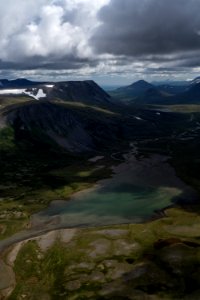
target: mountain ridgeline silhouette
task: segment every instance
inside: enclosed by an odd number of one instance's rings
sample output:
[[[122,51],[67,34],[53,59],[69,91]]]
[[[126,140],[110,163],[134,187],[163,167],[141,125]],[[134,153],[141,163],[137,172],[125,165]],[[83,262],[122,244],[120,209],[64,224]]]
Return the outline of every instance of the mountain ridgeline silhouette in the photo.
[[[169,135],[171,131],[177,124],[178,120],[182,122],[181,116],[173,114],[161,112],[155,112],[146,108],[145,104],[163,104],[200,103],[200,83],[192,84],[185,86],[185,92],[174,94],[169,94],[162,90],[163,85],[157,86],[141,80],[131,85],[116,90],[111,96],[107,93],[93,81],[71,81],[52,83],[44,83],[32,82],[25,79],[19,79],[13,81],[1,80],[0,97],[0,128],[11,127],[14,131],[15,142],[18,144],[24,144],[41,149],[73,153],[100,152],[109,149],[116,149],[124,143],[127,145],[133,140],[145,137],[157,138],[159,136]],[[124,99],[125,95],[129,106],[123,104]],[[37,97],[37,101],[31,97],[37,95],[41,95],[41,98]],[[14,97],[9,94],[15,93],[16,89],[18,94]],[[120,96],[121,103],[118,102],[116,95]]]
[[[26,79],[8,80],[4,79],[0,81],[0,93],[8,92],[8,94],[20,93],[20,88],[23,94],[27,94],[31,97],[32,96],[36,96],[40,90],[40,98],[48,100],[57,100],[66,101],[81,102],[86,104],[95,105],[109,105],[111,101],[111,96],[108,94],[99,86],[92,80],[80,81],[53,82],[33,82]],[[17,91],[14,90],[17,89]]]
[[[140,80],[130,85],[123,87],[117,89],[111,92],[112,97],[121,102],[132,105],[139,104],[137,105],[152,104],[166,105],[181,104],[196,104],[200,103],[200,77],[198,77],[190,82],[184,82],[180,85],[176,84],[176,82],[168,84],[160,84],[158,85],[149,83],[143,80]]]

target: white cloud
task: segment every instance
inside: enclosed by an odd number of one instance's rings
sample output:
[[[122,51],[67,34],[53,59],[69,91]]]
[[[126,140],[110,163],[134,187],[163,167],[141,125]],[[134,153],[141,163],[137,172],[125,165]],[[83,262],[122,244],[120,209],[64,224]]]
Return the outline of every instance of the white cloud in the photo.
[[[179,43],[180,37],[180,32],[188,28],[194,23],[195,41],[199,39],[199,15],[195,3],[199,4],[199,0],[171,0],[169,6],[165,0],[113,0],[0,0],[0,76],[9,78],[26,77],[36,80],[63,80],[67,78],[81,79],[104,76],[106,83],[111,77],[128,78],[142,78],[158,76],[176,76],[178,71],[183,78],[188,71],[195,75],[199,72],[199,47],[195,53],[179,53],[155,53],[151,51],[140,57],[141,51],[135,56],[130,51],[144,44],[144,49],[155,41],[159,42],[155,49],[160,51],[162,44],[166,50],[165,44],[166,40],[164,32],[169,31],[173,42],[176,31],[179,37],[174,40]],[[155,2],[159,3],[145,13],[145,6]],[[180,15],[182,20],[187,20],[178,25],[176,21]],[[188,45],[185,38],[186,34],[182,34],[184,45]],[[97,38],[97,46],[95,51],[96,40],[92,45],[92,37]],[[161,32],[159,38],[155,38],[159,28]],[[179,3],[180,9],[175,9],[175,3]],[[143,38],[142,32],[147,32],[147,38]],[[168,14],[173,21],[168,23]],[[183,3],[187,4],[187,9],[183,9]],[[173,47],[177,43],[167,43]],[[105,51],[98,51],[105,47]],[[110,5],[101,9],[106,4]],[[189,40],[191,35],[189,31]]]
[[[0,3],[0,59],[4,61],[17,62],[26,60],[36,56],[46,57],[50,56],[54,59],[70,56],[81,58],[86,58],[92,55],[91,49],[87,43],[94,29],[98,25],[97,16],[97,11],[109,0],[36,0],[14,0],[8,0],[6,4]]]

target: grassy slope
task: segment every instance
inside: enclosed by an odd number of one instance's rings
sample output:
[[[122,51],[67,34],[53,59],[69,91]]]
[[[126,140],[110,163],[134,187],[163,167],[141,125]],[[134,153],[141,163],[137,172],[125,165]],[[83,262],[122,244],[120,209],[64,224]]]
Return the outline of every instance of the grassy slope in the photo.
[[[18,104],[22,104],[33,100],[33,98],[28,96],[14,96],[0,95],[0,107],[1,109],[9,105]]]

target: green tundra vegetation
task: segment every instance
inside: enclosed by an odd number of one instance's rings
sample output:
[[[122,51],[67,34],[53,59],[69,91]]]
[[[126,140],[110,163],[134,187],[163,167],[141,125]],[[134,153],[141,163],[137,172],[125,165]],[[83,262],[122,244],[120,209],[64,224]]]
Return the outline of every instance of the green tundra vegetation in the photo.
[[[85,229],[67,229],[54,231],[25,242],[19,246],[15,246],[3,255],[9,265],[16,254],[16,259],[13,266],[16,278],[15,287],[8,300],[23,299],[38,299],[39,295],[43,299],[127,299],[186,299],[199,299],[200,295],[199,285],[200,281],[199,271],[200,265],[200,244],[199,240],[200,218],[198,214],[178,209],[172,208],[165,211],[165,217],[143,224],[124,225]]]
[[[64,229],[50,232],[25,240],[18,244],[11,244],[0,256],[0,299],[19,300],[35,300],[39,298],[43,300],[108,299],[119,300],[134,299],[160,300],[178,299],[191,300],[200,299],[200,233],[200,225],[199,204],[195,203],[180,205],[180,203],[160,213],[160,218],[141,224],[121,225],[82,229]],[[40,143],[40,148],[31,141],[17,140],[13,127],[8,125],[0,130],[0,239],[3,240],[24,229],[29,229],[31,215],[42,210],[49,205],[52,200],[69,200],[74,193],[91,187],[100,179],[107,178],[112,175],[111,165],[120,163],[110,157],[113,151],[106,149],[100,153],[104,156],[99,165],[89,161],[89,155],[80,155],[58,151],[48,140],[47,147]],[[139,160],[153,153],[163,154],[169,157],[169,161],[181,179],[196,190],[199,195],[200,189],[200,155],[198,150],[200,145],[199,132],[200,113],[199,106],[195,105],[190,106],[184,105],[162,107],[173,112],[166,119],[161,117],[157,120],[152,113],[155,107],[146,107],[140,112],[140,108],[129,110],[129,114],[137,112],[140,116],[138,121],[134,116],[124,120],[135,129],[134,139],[137,143]],[[59,101],[58,106],[69,108],[79,113],[83,117],[109,120],[114,129],[116,125],[112,118],[120,118],[120,111],[123,115],[127,109],[123,108],[119,111],[112,112],[107,108],[92,108],[88,105],[77,103],[63,103]],[[117,145],[120,152],[116,157],[122,159],[124,140],[121,145]],[[23,105],[23,101],[30,101],[22,98],[19,105]],[[13,104],[15,99],[10,99],[9,104]],[[152,135],[152,131],[156,131],[156,136]],[[6,106],[2,100],[2,108]],[[90,124],[89,130],[94,130]],[[101,127],[98,132],[102,131]]]

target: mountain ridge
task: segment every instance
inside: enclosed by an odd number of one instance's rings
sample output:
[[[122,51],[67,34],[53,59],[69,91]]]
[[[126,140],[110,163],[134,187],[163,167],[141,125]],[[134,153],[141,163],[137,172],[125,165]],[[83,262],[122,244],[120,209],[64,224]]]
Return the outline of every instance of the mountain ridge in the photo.
[[[0,96],[6,97],[10,95],[26,95],[37,100],[43,99],[44,100],[56,100],[77,102],[81,102],[85,104],[93,105],[106,106],[111,105],[112,100],[110,95],[103,90],[97,83],[92,80],[78,81],[73,81],[49,82],[33,82],[26,79],[22,79],[10,80],[2,79],[0,82]]]

